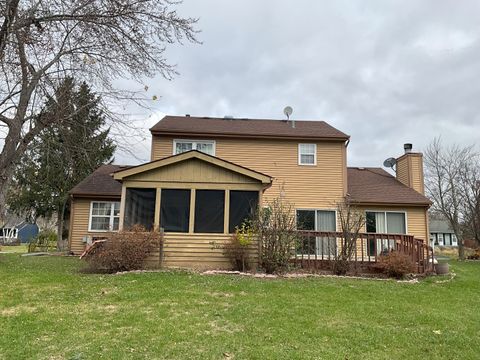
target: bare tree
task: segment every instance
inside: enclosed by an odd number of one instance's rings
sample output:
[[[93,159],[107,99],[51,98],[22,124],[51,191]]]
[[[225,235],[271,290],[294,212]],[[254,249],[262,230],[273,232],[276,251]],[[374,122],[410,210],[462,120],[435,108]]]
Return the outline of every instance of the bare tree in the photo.
[[[47,98],[51,98],[57,85],[69,75],[80,81],[84,80],[91,84],[105,98],[109,95],[114,98],[124,100],[137,100],[135,92],[116,90],[111,81],[117,78],[129,78],[139,81],[145,77],[150,77],[158,73],[170,80],[176,73],[175,68],[165,60],[166,45],[185,40],[195,42],[197,32],[194,28],[197,19],[180,17],[172,8],[182,1],[157,0],[0,0],[0,14],[3,18],[0,28],[0,134],[3,145],[0,155],[0,210],[3,210],[5,190],[15,165],[34,137],[51,123],[39,121],[38,111]]]
[[[253,229],[258,235],[260,243],[260,266],[268,273],[273,273],[287,269],[290,261],[294,253],[298,240],[298,236],[296,230],[296,219],[294,205],[280,197],[274,199],[270,202],[268,202],[266,207],[259,208],[257,213],[252,221]]]
[[[478,185],[480,180],[480,159],[479,155],[472,146],[461,147],[457,145],[448,146],[444,146],[440,139],[436,138],[428,147],[425,153],[426,177],[426,186],[429,197],[434,201],[434,209],[447,219],[457,238],[459,259],[464,259],[464,234],[465,226],[468,222],[468,214],[478,207],[479,191]]]
[[[475,152],[470,160],[465,165],[461,172],[461,179],[460,186],[462,197],[464,210],[463,225],[463,230],[464,242],[467,238],[474,240],[477,244],[480,244],[480,154]]]
[[[335,255],[333,270],[336,275],[345,275],[348,271],[350,262],[355,251],[355,247],[357,246],[357,240],[366,220],[365,216],[365,212],[356,207],[347,196],[343,202],[337,204],[337,212],[341,227],[341,231],[342,235],[340,241],[340,245]]]

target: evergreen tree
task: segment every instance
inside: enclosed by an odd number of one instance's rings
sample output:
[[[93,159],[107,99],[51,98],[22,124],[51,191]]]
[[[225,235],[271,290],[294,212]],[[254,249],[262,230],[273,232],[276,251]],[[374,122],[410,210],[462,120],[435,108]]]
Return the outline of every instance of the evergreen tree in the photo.
[[[57,221],[58,240],[62,240],[64,218],[69,206],[69,201],[68,191],[99,166],[112,158],[116,147],[109,135],[109,129],[105,128],[106,116],[100,105],[100,98],[93,94],[86,82],[77,86],[72,78],[67,78],[57,90],[55,96],[49,99],[39,115],[38,121],[51,121],[51,117],[55,117],[54,126],[44,129],[34,140],[26,153],[17,167],[12,188],[8,197],[9,208],[16,213],[24,215],[33,222],[39,217],[49,217],[56,213]]]

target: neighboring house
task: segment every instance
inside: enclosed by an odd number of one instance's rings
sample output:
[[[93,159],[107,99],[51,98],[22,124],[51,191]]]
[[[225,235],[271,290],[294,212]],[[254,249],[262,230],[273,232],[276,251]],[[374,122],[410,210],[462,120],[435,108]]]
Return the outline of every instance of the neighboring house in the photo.
[[[458,246],[457,239],[455,234],[448,221],[443,219],[435,219],[431,218],[429,223],[430,225],[430,245],[433,247],[437,246],[454,247]]]
[[[171,266],[210,268],[224,268],[230,266],[217,244],[223,244],[257,205],[264,206],[277,197],[283,197],[295,206],[299,224],[304,229],[327,231],[340,230],[336,205],[347,196],[366,212],[367,222],[364,231],[375,233],[409,234],[425,241],[429,238],[427,211],[431,203],[424,195],[422,154],[408,151],[397,159],[397,176],[393,176],[381,168],[347,168],[347,148],[351,137],[322,121],[289,121],[194,117],[186,116],[167,116],[150,129],[152,136],[151,162],[136,166],[104,165],[71,190],[72,204],[69,239],[71,251],[80,255],[87,244],[111,230],[115,231],[139,223],[150,229],[162,227],[165,232],[164,265]],[[318,240],[314,250],[318,255],[325,251]]]
[[[25,221],[21,221],[16,224],[8,223],[0,229],[0,244],[28,243],[33,238],[38,235],[39,229],[37,225],[29,223]]]

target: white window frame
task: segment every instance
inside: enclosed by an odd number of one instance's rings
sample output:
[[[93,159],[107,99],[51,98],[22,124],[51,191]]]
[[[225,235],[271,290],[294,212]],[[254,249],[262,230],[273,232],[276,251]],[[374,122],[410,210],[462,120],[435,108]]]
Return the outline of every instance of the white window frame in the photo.
[[[113,226],[114,220],[115,218],[119,218],[119,229],[120,227],[120,212],[118,216],[114,216],[115,204],[116,203],[118,203],[120,207],[121,206],[120,201],[91,201],[90,204],[89,220],[88,229],[89,232],[116,232],[120,230],[113,230]],[[109,222],[109,230],[98,230],[92,229],[92,219],[94,215],[93,214],[93,203],[110,204],[111,206],[111,212]],[[106,217],[108,216],[103,216],[95,215],[95,217]]]
[[[403,211],[399,210],[398,211],[392,210],[371,210],[367,209],[365,212],[365,217],[368,212],[377,213],[384,213],[384,218],[386,230],[386,234],[399,235],[408,235],[408,216],[407,211]],[[387,213],[403,213],[405,221],[405,234],[389,233],[388,230]],[[377,239],[377,255],[381,254],[384,249],[382,248],[383,244],[381,239]],[[390,239],[387,243],[388,249],[393,249],[395,245],[395,240]],[[365,245],[365,251],[368,257],[374,258],[375,256],[368,253],[367,242]],[[365,232],[367,232],[367,225],[365,221]],[[375,232],[375,233],[380,234]]]
[[[321,231],[316,229],[318,229],[318,225],[317,212],[319,211],[323,211],[334,212],[335,214],[335,232],[338,232],[338,216],[337,209],[321,208],[296,208],[295,211],[295,216],[297,219],[297,212],[300,211],[313,211],[315,212],[314,223],[315,230],[312,231]],[[317,253],[317,258],[319,257],[325,259],[331,257],[333,257],[333,255],[324,254],[318,253],[317,245],[317,241],[316,243],[315,250]],[[336,239],[336,242],[335,255],[338,255],[338,239]],[[310,256],[315,256],[315,254],[310,254]],[[307,255],[309,254],[305,254],[303,255]]]
[[[366,217],[366,213],[370,212],[377,213],[384,213],[386,232],[387,234],[402,235],[407,235],[409,234],[408,229],[408,215],[407,211],[401,211],[387,210],[389,211],[383,210],[367,210],[369,209],[365,210],[365,215]],[[404,214],[405,224],[405,234],[389,233],[388,230],[387,216],[385,215],[388,213],[402,213]],[[365,222],[365,233],[367,229],[366,226],[367,226]]]
[[[444,234],[443,233],[439,233],[437,234],[438,240],[438,246],[445,246],[444,238]]]
[[[458,246],[458,241],[456,236],[455,233],[451,233],[452,241],[452,246]]]
[[[200,143],[212,144],[213,152],[212,156],[216,156],[216,141],[214,140],[209,140],[189,139],[174,139],[173,142],[172,155],[177,155],[176,151],[176,147],[177,143],[192,143],[192,150],[197,150],[197,144]],[[209,155],[211,154],[206,154]]]
[[[317,164],[317,144],[313,143],[299,143],[298,146],[298,165],[303,166],[316,166]],[[314,147],[314,151],[313,156],[314,154],[314,160],[313,164],[306,163],[302,163],[301,158],[302,153],[301,152],[301,145],[313,145]],[[311,154],[303,154],[306,155],[313,155]]]

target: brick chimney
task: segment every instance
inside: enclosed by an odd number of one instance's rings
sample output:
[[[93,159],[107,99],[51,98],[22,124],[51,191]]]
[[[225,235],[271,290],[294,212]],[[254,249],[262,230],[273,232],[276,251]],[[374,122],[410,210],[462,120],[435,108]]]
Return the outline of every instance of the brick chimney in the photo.
[[[396,178],[401,182],[407,186],[411,188],[424,195],[424,184],[423,161],[423,153],[413,152],[412,149],[412,144],[406,143],[408,144],[404,144],[404,154],[397,159],[396,166]]]

